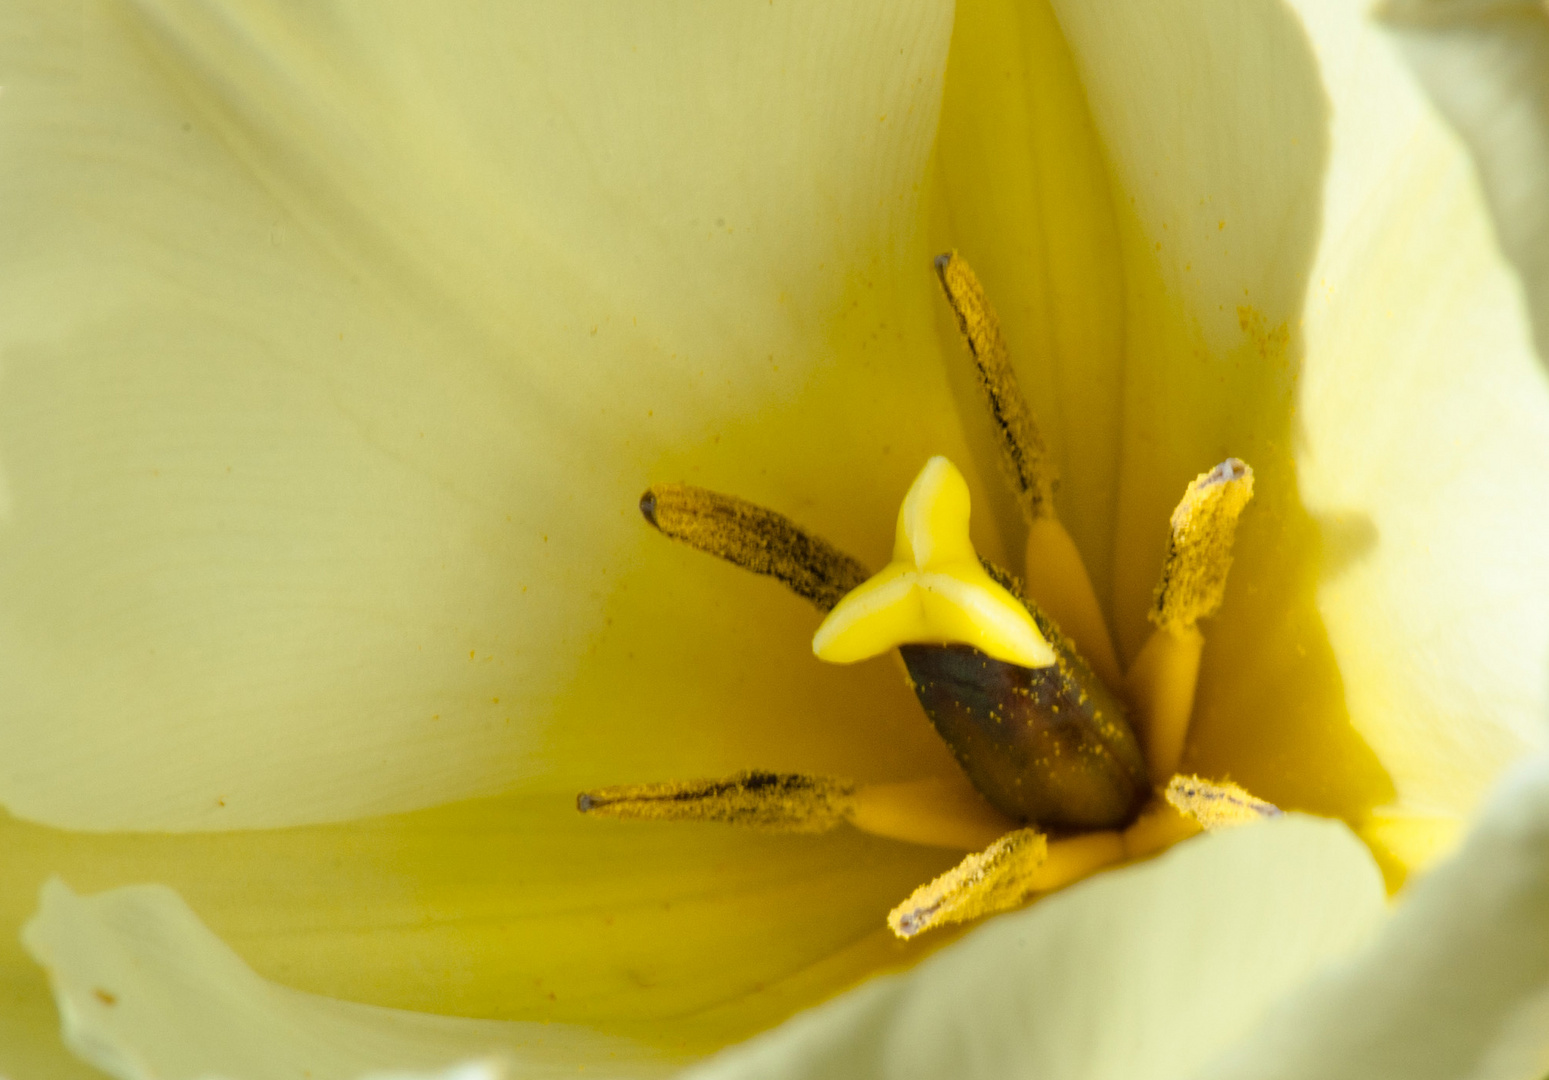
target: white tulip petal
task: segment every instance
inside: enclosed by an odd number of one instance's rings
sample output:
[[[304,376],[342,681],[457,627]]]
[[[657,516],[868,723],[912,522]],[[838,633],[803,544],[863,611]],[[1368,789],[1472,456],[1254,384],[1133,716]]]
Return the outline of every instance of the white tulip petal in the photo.
[[[1423,99],[1384,32],[1363,22],[1348,5],[1308,4],[1302,13],[1324,69],[1333,107],[1331,167],[1324,194],[1324,236],[1304,315],[1308,355],[1301,396],[1306,445],[1299,461],[1303,498],[1323,518],[1325,542],[1341,566],[1325,578],[1319,602],[1341,666],[1351,717],[1393,779],[1399,804],[1419,813],[1465,815],[1508,762],[1549,743],[1549,607],[1530,598],[1549,598],[1549,551],[1541,541],[1549,495],[1549,386],[1534,351],[1520,284],[1496,243],[1487,205],[1464,147]]]
[[[906,975],[877,980],[687,1072],[692,1080],[768,1077],[924,1078],[1077,1080],[1164,1080],[1189,1074],[1253,1027],[1274,1000],[1328,963],[1348,956],[1370,938],[1385,910],[1382,880],[1365,849],[1341,826],[1299,817],[1189,841],[1149,864],[1108,873],[1042,901],[1026,912],[998,918]]]
[[[1462,848],[1402,893],[1396,912],[1365,951],[1313,980],[1275,1008],[1254,1033],[1199,1074],[1201,1080],[1288,1080],[1315,1076],[1323,1080],[1540,1080],[1549,1070],[1549,758],[1539,757],[1518,767],[1491,798]]]
[[[27,949],[50,972],[67,1044],[81,1057],[121,1080],[197,1080],[220,1076],[236,1080],[351,1080],[369,1073],[442,1070],[471,1058],[494,1055],[507,1062],[505,1076],[574,1076],[579,1062],[621,1077],[662,1075],[670,1064],[627,1042],[560,1025],[469,1020],[371,1007],[293,991],[260,978],[202,924],[173,891],[161,886],[130,886],[82,899],[56,878],[44,888],[40,910],[22,933]],[[483,1076],[488,1069],[447,1072],[445,1080],[470,1072]]]
[[[757,765],[854,774],[859,740],[875,779],[917,776],[951,766],[891,673],[824,673],[807,652],[812,614],[776,587],[667,544],[640,521],[634,502],[651,481],[687,479],[757,498],[880,563],[894,495],[931,452],[965,455],[933,339],[934,289],[919,206],[951,26],[943,4],[615,5],[164,5],[16,3],[0,14],[0,227],[9,239],[0,275],[0,467],[8,494],[0,535],[0,672],[8,689],[0,734],[0,801],[22,817],[76,828],[221,829],[343,819],[527,787],[559,791],[660,775],[707,775]]]
[[[1533,316],[1539,357],[1549,364],[1549,11],[1536,0],[1391,0],[1380,9],[1383,20],[1398,31],[1405,57],[1438,109],[1455,126],[1472,153],[1493,215],[1497,237],[1521,278]]]

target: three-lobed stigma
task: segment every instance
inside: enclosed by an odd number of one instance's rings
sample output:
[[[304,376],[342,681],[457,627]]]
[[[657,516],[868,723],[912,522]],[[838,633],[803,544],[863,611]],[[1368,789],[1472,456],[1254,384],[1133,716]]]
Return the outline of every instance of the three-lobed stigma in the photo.
[[[851,663],[877,656],[905,644],[960,644],[970,646],[995,659],[1029,668],[1041,668],[1056,664],[1056,654],[1025,605],[985,571],[969,537],[970,497],[966,481],[950,460],[938,455],[929,460],[909,489],[898,514],[893,561],[883,570],[847,594],[827,615],[813,638],[813,651],[819,659],[836,663]]]

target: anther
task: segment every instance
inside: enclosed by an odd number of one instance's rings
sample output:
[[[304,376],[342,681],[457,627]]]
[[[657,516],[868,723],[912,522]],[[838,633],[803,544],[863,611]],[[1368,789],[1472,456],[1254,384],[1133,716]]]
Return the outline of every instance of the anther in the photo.
[[[868,577],[862,563],[806,531],[784,516],[735,497],[683,484],[664,484],[651,487],[640,497],[640,510],[648,522],[673,539],[750,571],[775,578],[826,613]]]
[[[934,262],[938,277],[974,360],[979,382],[989,406],[1005,468],[1027,520],[1054,515],[1053,496],[1058,477],[1031,411],[1020,390],[997,317],[976,274],[962,257],[953,252],[939,256]]]
[[[1208,832],[1249,824],[1269,818],[1280,817],[1283,812],[1272,804],[1257,798],[1238,785],[1225,781],[1212,783],[1195,776],[1174,775],[1164,792],[1169,804],[1195,821]]]
[[[1080,553],[1056,513],[1053,498],[1058,476],[1031,410],[1020,390],[997,317],[976,274],[963,257],[953,251],[934,260],[939,280],[973,359],[977,376],[992,418],[1003,466],[1028,525],[1025,569],[1029,593],[1071,637],[1096,673],[1111,686],[1119,685],[1119,667],[1108,629]]]
[[[809,774],[744,771],[729,777],[610,787],[584,792],[576,798],[577,809],[583,813],[638,821],[709,822],[769,831],[805,833],[825,832],[846,821],[863,832],[910,843],[966,851],[978,850],[1018,825],[994,810],[962,776],[873,784]]]
[[[1046,836],[1034,829],[1021,829],[1006,834],[982,851],[970,855],[951,870],[919,888],[888,914],[888,926],[901,938],[910,938],[928,929],[1017,908],[1037,890],[1032,878],[1048,855]]]
[[[853,810],[856,785],[848,781],[812,775],[746,771],[724,778],[609,787],[586,792],[577,797],[577,809],[584,813],[635,820],[716,822],[779,832],[814,833],[827,831],[847,820]]]
[[[1147,617],[1156,626],[1178,632],[1217,612],[1223,598],[1230,567],[1237,520],[1253,493],[1253,474],[1250,467],[1239,459],[1230,458],[1192,481],[1171,517],[1168,545],[1162,573]]]
[[[1253,472],[1243,461],[1233,458],[1194,479],[1174,511],[1163,569],[1148,618],[1156,626],[1125,678],[1136,716],[1136,730],[1144,745],[1152,782],[1160,787],[1178,768],[1192,712],[1203,641],[1196,622],[1215,613],[1222,601],[1231,563],[1237,519],[1252,496]]]

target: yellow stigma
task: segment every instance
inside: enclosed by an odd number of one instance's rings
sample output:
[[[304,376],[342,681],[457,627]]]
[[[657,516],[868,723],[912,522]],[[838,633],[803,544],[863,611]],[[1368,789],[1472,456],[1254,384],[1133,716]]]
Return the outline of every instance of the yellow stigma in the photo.
[[[1055,653],[1024,605],[984,571],[969,539],[970,496],[965,479],[945,457],[932,457],[912,485],[899,512],[893,563],[845,596],[830,612],[814,636],[813,651],[822,660],[846,664],[874,657],[903,644],[968,644],[996,659],[1035,669],[1056,663]]]

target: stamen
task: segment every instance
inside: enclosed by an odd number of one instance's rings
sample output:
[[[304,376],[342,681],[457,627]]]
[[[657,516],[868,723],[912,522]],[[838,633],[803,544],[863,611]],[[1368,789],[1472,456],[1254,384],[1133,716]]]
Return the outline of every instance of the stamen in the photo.
[[[853,663],[910,643],[967,644],[994,658],[1033,669],[1055,664],[1056,656],[1028,609],[982,568],[969,538],[970,499],[966,482],[946,457],[932,457],[911,486],[898,515],[893,563],[845,597],[828,615],[813,638],[813,649],[818,658],[837,663]]]
[[[919,888],[889,914],[888,923],[898,937],[910,938],[925,930],[1014,909],[1036,894],[1059,889],[1124,859],[1125,849],[1120,833],[1104,830],[1051,842],[1035,829],[1025,828],[1006,834],[981,852],[970,855],[951,870]]]
[[[1088,574],[1074,542],[1056,514],[1053,498],[1058,476],[1031,411],[1020,390],[997,317],[976,275],[964,258],[953,252],[939,256],[934,262],[947,299],[971,353],[994,425],[1003,465],[1028,525],[1025,569],[1029,593],[1075,643],[1096,674],[1111,686],[1119,685],[1120,673],[1115,650]]]
[[[1163,570],[1148,617],[1155,627],[1125,679],[1135,711],[1136,731],[1144,745],[1152,783],[1160,785],[1177,771],[1191,717],[1203,643],[1196,621],[1215,613],[1222,601],[1230,567],[1237,519],[1252,495],[1253,472],[1243,461],[1233,458],[1194,479],[1171,517],[1171,529]]]
[[[1169,804],[1198,822],[1207,832],[1236,827],[1279,816],[1283,813],[1278,807],[1255,797],[1238,785],[1225,781],[1214,783],[1192,776],[1176,775],[1168,784],[1164,794]]]
[[[982,851],[970,855],[951,870],[919,888],[889,914],[887,923],[898,937],[908,939],[928,929],[1016,908],[1037,890],[1031,883],[1032,876],[1048,855],[1046,836],[1033,829],[1021,829],[1006,834]]]
[[[850,821],[856,828],[872,834],[917,844],[978,852],[1017,826],[1016,822],[992,808],[962,774],[950,779],[936,777],[904,782],[861,786],[856,792]]]
[[[1148,617],[1155,626],[1178,632],[1195,625],[1198,620],[1215,613],[1222,601],[1230,567],[1237,519],[1252,495],[1253,475],[1251,468],[1239,459],[1231,458],[1193,480],[1171,517],[1169,542],[1161,578],[1156,588]]]
[[[862,563],[805,531],[784,516],[735,497],[683,484],[653,485],[640,499],[640,509],[646,520],[670,538],[754,572],[775,578],[826,613],[868,578]]]
[[[578,811],[633,820],[718,822],[779,832],[816,833],[832,829],[848,818],[855,805],[856,785],[849,781],[810,775],[747,771],[725,778],[607,787],[578,795]]]

